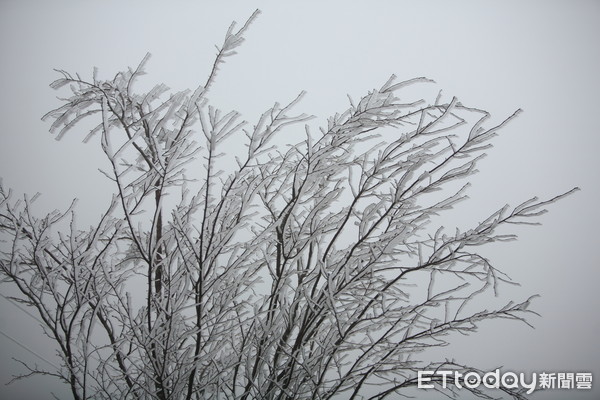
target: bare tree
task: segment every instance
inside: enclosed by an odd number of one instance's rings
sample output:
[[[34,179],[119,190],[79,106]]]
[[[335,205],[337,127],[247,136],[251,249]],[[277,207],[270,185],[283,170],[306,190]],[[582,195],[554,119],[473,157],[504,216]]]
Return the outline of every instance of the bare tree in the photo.
[[[112,168],[102,173],[114,184],[115,194],[95,226],[85,231],[77,227],[73,207],[38,218],[31,210],[31,200],[13,200],[10,191],[0,187],[1,273],[20,293],[11,299],[37,312],[45,334],[55,342],[61,363],[56,371],[30,366],[28,375],[51,374],[68,383],[74,399],[189,399],[212,398],[269,399],[384,398],[416,385],[416,372],[422,368],[464,371],[473,369],[447,360],[424,362],[413,359],[414,353],[445,344],[448,333],[473,333],[482,320],[498,318],[526,321],[530,299],[493,310],[474,310],[472,300],[510,281],[476,250],[486,243],[516,239],[514,235],[498,232],[502,225],[528,223],[564,194],[544,202],[533,198],[513,208],[501,208],[467,231],[447,232],[429,227],[435,216],[464,199],[469,179],[497,131],[518,114],[485,128],[489,114],[456,101],[400,100],[399,92],[409,86],[431,84],[424,77],[396,83],[394,77],[332,117],[316,134],[303,124],[311,117],[293,112],[302,94],[284,106],[277,103],[249,127],[235,111],[222,111],[210,105],[206,96],[222,63],[239,45],[256,12],[241,29],[230,26],[207,81],[194,90],[170,94],[162,83],[146,93],[135,92],[135,80],[144,73],[148,56],[136,68],[117,73],[112,80],[84,79],[64,71],[51,87],[70,89],[70,97],[45,116],[59,139],[86,118],[96,122],[84,141],[96,137]],[[275,145],[281,131],[302,132],[304,139],[287,148]],[[245,151],[237,155],[230,143],[245,140]],[[516,398],[524,398],[518,390],[502,388]],[[478,397],[488,394],[471,389]]]

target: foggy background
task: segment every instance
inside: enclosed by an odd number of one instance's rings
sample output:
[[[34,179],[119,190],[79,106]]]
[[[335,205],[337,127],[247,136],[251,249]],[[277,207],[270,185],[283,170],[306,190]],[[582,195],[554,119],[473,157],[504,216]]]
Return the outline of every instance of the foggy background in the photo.
[[[48,132],[49,124],[39,120],[43,114],[61,104],[56,95],[66,95],[47,86],[59,76],[53,67],[90,78],[94,66],[99,67],[99,77],[106,79],[129,66],[135,67],[147,52],[153,53],[138,87],[163,82],[175,91],[198,86],[208,76],[216,50],[232,20],[242,24],[257,7],[263,10],[236,56],[226,60],[208,97],[217,105],[242,112],[243,118],[251,122],[276,101],[289,102],[303,89],[309,93],[295,110],[317,116],[311,126],[324,125],[327,117],[348,107],[346,93],[356,98],[381,85],[394,73],[400,81],[423,75],[434,80],[446,97],[457,96],[463,104],[487,110],[498,123],[520,107],[525,111],[493,140],[494,146],[479,166],[480,173],[471,179],[470,200],[459,205],[443,224],[449,227],[477,222],[508,202],[512,207],[535,195],[545,200],[579,185],[582,190],[552,206],[538,227],[514,226],[520,240],[481,249],[494,265],[523,286],[500,288],[502,299],[520,301],[535,293],[542,295],[532,306],[542,316],[529,319],[536,329],[510,321],[487,321],[475,335],[453,337],[451,346],[437,351],[443,356],[482,368],[501,367],[514,372],[592,372],[600,380],[600,315],[598,311],[600,198],[598,179],[600,133],[597,126],[598,91],[600,87],[600,1],[389,1],[365,2],[331,1],[277,2],[131,1],[57,1],[49,2],[0,0],[0,177],[17,195],[43,193],[35,208],[38,216],[57,208],[65,209],[77,196],[80,228],[92,224],[110,199],[113,187],[97,170],[106,165],[96,139],[83,145],[84,132],[74,129],[59,143]],[[0,297],[0,329],[51,362],[57,361],[34,320]],[[67,387],[53,379],[33,378],[0,388],[0,398],[47,399],[52,391],[60,398],[70,398]],[[44,366],[44,362],[21,349],[5,336],[0,336],[0,385],[23,368],[10,357],[17,357]],[[593,382],[594,390],[556,390],[537,393],[532,399],[598,399],[600,382]],[[417,398],[428,398],[420,390]]]

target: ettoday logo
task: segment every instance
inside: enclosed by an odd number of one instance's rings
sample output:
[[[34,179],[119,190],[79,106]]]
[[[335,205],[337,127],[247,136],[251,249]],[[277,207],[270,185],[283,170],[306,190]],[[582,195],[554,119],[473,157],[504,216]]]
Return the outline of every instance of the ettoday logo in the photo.
[[[592,385],[592,374],[588,372],[584,373],[533,373],[528,377],[523,373],[508,372],[502,373],[498,369],[482,374],[476,371],[471,371],[464,373],[458,371],[452,370],[418,371],[417,377],[418,377],[417,387],[424,389],[434,389],[434,383],[441,383],[442,388],[447,388],[448,384],[460,388],[475,389],[482,385],[490,389],[499,389],[500,387],[510,389],[517,389],[522,388],[527,389],[526,393],[531,394],[536,388],[541,389],[591,389]]]

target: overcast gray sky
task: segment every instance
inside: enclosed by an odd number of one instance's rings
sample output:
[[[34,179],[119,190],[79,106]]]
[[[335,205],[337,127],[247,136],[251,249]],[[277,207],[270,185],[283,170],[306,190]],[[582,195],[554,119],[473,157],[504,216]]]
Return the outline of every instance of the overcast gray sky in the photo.
[[[464,104],[489,110],[498,122],[520,107],[525,111],[498,136],[488,158],[480,164],[481,173],[472,179],[471,201],[460,206],[448,221],[477,221],[506,203],[514,205],[535,195],[545,199],[578,186],[583,190],[553,206],[540,220],[543,226],[518,228],[520,240],[485,250],[494,263],[523,286],[500,293],[519,301],[536,292],[542,295],[533,306],[543,317],[531,319],[536,330],[512,322],[486,323],[476,336],[456,338],[453,346],[444,349],[445,356],[487,367],[501,366],[516,371],[593,372],[600,380],[600,315],[598,311],[600,198],[598,178],[600,134],[597,121],[600,80],[600,1],[384,1],[368,2],[330,1],[277,2],[131,1],[0,1],[0,177],[19,194],[41,192],[39,212],[66,207],[75,196],[84,222],[93,222],[112,194],[109,183],[96,170],[104,164],[99,146],[81,144],[84,135],[74,131],[57,143],[39,117],[60,103],[48,84],[58,77],[54,67],[90,77],[93,66],[99,67],[100,76],[109,77],[123,68],[137,65],[147,51],[153,53],[142,84],[164,83],[178,91],[205,81],[218,45],[232,20],[242,22],[258,7],[263,12],[246,36],[247,41],[222,68],[210,98],[223,107],[240,111],[250,121],[276,101],[289,101],[303,89],[309,93],[297,109],[318,116],[316,123],[347,106],[346,93],[358,97],[370,89],[381,86],[392,73],[404,80],[422,75],[433,79],[446,96],[457,96]],[[53,357],[32,320],[0,297],[0,328],[43,356]],[[65,393],[61,386],[47,379],[35,379],[0,390],[2,398],[50,398],[48,392]],[[16,356],[34,360],[6,338],[0,336],[0,378],[4,384],[11,372],[20,367],[9,358]],[[533,399],[598,399],[599,389],[592,392],[557,391],[535,395]]]

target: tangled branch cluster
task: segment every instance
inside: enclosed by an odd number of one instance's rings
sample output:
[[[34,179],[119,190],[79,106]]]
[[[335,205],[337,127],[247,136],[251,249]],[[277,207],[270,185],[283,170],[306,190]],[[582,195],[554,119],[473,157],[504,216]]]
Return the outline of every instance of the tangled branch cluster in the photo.
[[[497,232],[502,225],[528,223],[562,195],[548,201],[529,200],[514,208],[502,208],[469,230],[447,234],[441,229],[428,231],[432,218],[464,199],[467,185],[451,186],[470,177],[497,130],[517,114],[492,127],[484,127],[489,113],[464,106],[457,101],[403,101],[399,93],[407,86],[429,84],[423,78],[397,83],[393,78],[331,118],[318,134],[305,127],[305,140],[285,149],[271,145],[282,130],[296,130],[311,117],[292,113],[302,95],[285,106],[275,104],[250,128],[235,111],[224,112],[210,105],[206,95],[224,58],[234,53],[254,15],[240,30],[230,27],[207,82],[195,90],[167,95],[167,86],[159,85],[145,94],[135,92],[135,80],[144,73],[147,56],[137,68],[118,73],[112,80],[86,80],[63,71],[52,88],[70,87],[71,96],[45,116],[59,139],[86,118],[98,121],[85,140],[97,136],[111,168],[103,173],[114,183],[115,195],[96,225],[85,231],[76,226],[73,209],[35,218],[29,200],[14,201],[7,189],[0,189],[0,272],[20,293],[12,299],[38,312],[44,331],[56,343],[61,367],[53,372],[30,366],[30,372],[54,375],[69,385],[74,399],[196,399],[207,398],[272,399],[384,398],[416,384],[417,369],[469,369],[449,361],[423,362],[413,359],[414,353],[443,344],[449,332],[472,333],[480,321],[493,318],[524,320],[530,299],[493,310],[467,311],[466,304],[508,279],[476,251],[482,244],[515,238]],[[246,140],[243,155],[228,150],[242,139]],[[456,277],[462,282],[447,288]],[[519,399],[518,391],[504,389]]]

